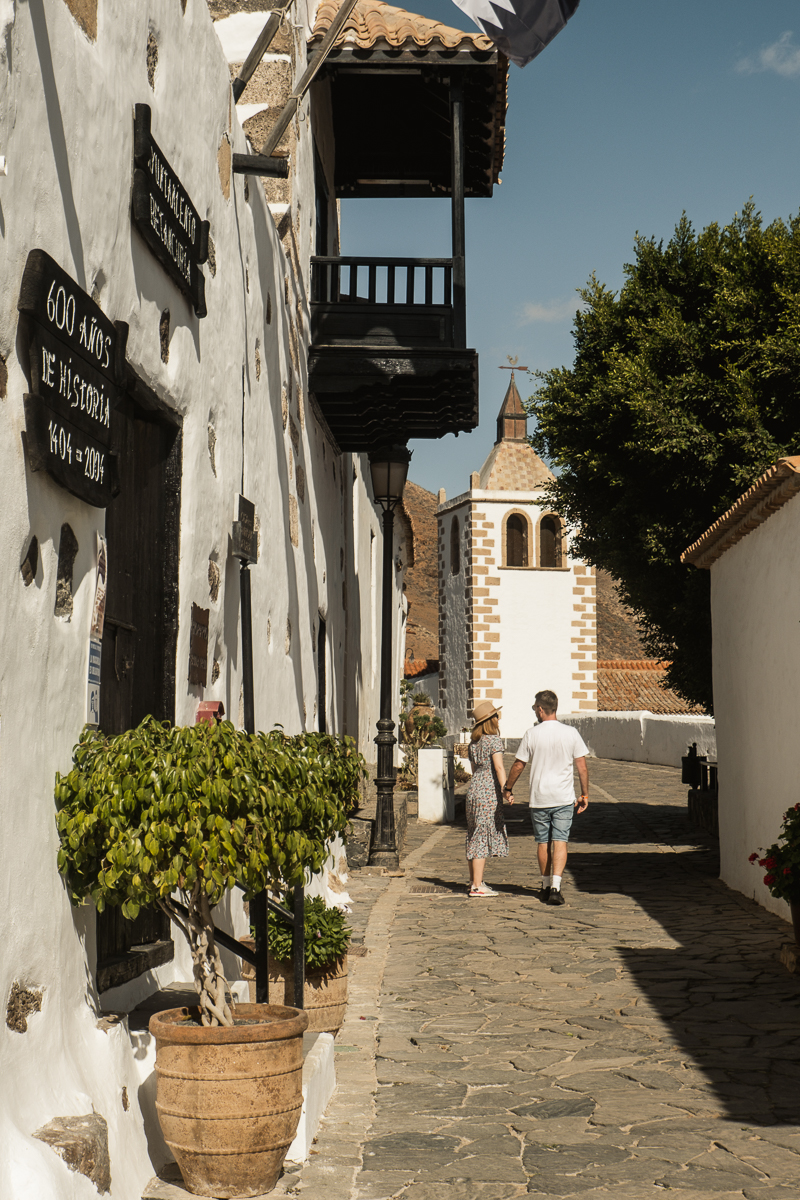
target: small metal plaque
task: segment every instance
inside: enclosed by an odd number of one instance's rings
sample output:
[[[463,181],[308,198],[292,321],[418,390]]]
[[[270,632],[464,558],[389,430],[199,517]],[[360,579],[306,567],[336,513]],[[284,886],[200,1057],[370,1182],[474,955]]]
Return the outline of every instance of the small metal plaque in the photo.
[[[258,540],[255,528],[255,505],[239,494],[238,501],[238,520],[233,523],[232,536],[232,555],[251,563],[256,563],[258,556]]]

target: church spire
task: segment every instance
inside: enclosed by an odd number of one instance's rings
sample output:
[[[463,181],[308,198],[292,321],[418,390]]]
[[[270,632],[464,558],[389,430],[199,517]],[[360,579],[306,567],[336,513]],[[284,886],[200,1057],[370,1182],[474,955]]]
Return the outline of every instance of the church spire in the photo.
[[[500,411],[497,420],[497,435],[496,444],[505,441],[525,441],[527,436],[527,415],[524,408],[515,381],[514,372],[512,369],[510,382]]]

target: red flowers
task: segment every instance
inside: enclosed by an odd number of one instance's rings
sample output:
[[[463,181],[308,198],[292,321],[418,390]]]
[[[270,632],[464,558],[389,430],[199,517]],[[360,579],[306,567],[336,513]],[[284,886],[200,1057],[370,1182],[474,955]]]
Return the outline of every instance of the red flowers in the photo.
[[[787,876],[792,874],[792,870],[791,867],[784,867],[783,870],[783,876]]]
[[[755,852],[749,856],[749,862],[752,863],[756,862],[758,859],[758,854]]]
[[[763,881],[766,886],[772,885],[775,882],[776,876],[773,874],[766,874]]]
[[[764,860],[762,865],[771,870],[777,865],[777,861],[774,856],[769,856]]]

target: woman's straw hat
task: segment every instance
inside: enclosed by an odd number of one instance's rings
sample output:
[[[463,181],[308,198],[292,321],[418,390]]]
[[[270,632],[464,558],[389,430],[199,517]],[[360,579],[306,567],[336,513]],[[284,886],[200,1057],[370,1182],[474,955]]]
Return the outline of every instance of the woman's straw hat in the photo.
[[[472,714],[473,722],[473,729],[485,721],[495,716],[500,714],[502,706],[498,708],[493,705],[491,701],[487,700],[481,700],[475,707]]]

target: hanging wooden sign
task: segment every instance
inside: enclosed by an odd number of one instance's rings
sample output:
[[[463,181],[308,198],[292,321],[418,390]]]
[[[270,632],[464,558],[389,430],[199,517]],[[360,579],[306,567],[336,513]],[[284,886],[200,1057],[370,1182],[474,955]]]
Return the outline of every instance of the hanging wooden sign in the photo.
[[[151,131],[151,110],[148,104],[136,104],[134,121],[134,169],[132,212],[133,221],[154,255],[179,287],[190,299],[198,317],[206,316],[205,281],[200,265],[208,259],[209,221],[202,221],[183,185],[153,137]]]
[[[120,398],[120,385],[124,377],[127,324],[111,322],[99,307],[47,253],[37,248],[29,253],[22,281],[17,309],[25,316],[20,329],[27,346],[32,392],[24,396],[28,458],[31,471],[44,470],[74,495],[95,507],[105,507],[119,491],[118,456],[113,452],[115,425],[114,411]]]
[[[190,684],[199,684],[206,687],[207,679],[208,638],[209,634],[209,610],[201,608],[192,603],[188,680]]]
[[[255,505],[240,494],[238,500],[238,520],[233,523],[231,552],[236,557],[249,563],[256,563],[258,558],[258,535],[255,529]]]

